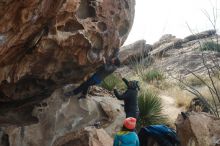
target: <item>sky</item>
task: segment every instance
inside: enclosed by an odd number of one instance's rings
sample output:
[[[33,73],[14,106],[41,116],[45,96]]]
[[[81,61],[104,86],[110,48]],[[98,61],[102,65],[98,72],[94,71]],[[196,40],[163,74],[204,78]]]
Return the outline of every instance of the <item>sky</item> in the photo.
[[[214,28],[208,18],[209,17],[213,22],[214,18],[213,11],[217,12],[217,23],[216,21],[217,30],[220,30],[220,0],[136,0],[135,11],[135,16],[133,25],[130,33],[124,45],[129,44],[141,39],[145,39],[147,43],[151,44],[159,40],[160,37],[165,34],[170,34],[174,35],[179,38],[184,38],[184,37],[192,34],[190,30],[195,33]]]

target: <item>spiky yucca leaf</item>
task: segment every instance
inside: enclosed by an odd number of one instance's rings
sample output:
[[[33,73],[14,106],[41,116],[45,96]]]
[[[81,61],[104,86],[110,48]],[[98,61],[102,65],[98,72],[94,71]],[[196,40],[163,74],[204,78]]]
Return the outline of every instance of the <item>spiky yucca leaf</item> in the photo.
[[[144,79],[144,80],[149,81],[160,80],[164,79],[164,76],[161,71],[154,69],[153,69],[149,71],[145,74]]]
[[[213,51],[220,52],[220,44],[216,43],[218,42],[209,41],[207,42],[206,42],[203,44],[202,45],[200,49],[202,51],[208,51],[206,50]]]
[[[149,91],[141,91],[140,96],[138,98],[138,102],[140,111],[140,115],[138,121],[138,127],[144,127],[149,125],[158,124],[163,124],[167,123],[167,117],[161,113],[162,109],[162,104],[161,99],[157,96],[158,95]]]

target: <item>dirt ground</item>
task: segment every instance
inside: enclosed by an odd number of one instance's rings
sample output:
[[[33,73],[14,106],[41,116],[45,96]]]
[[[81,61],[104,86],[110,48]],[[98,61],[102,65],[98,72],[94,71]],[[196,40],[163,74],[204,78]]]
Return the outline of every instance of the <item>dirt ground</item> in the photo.
[[[173,97],[162,95],[160,95],[160,96],[162,100],[163,109],[162,113],[168,116],[169,119],[171,124],[174,126],[175,121],[179,113],[180,115],[181,111],[184,111],[184,108],[180,107],[177,107],[176,104],[175,99]]]

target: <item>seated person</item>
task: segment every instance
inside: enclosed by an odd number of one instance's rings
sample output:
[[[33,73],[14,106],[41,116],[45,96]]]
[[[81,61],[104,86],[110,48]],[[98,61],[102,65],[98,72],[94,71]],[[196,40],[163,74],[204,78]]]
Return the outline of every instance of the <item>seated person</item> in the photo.
[[[139,140],[137,135],[135,131],[136,123],[136,119],[132,117],[128,117],[130,118],[126,118],[123,123],[123,129],[122,127],[121,131],[117,132],[117,133],[114,138],[114,142],[113,146],[139,146]]]

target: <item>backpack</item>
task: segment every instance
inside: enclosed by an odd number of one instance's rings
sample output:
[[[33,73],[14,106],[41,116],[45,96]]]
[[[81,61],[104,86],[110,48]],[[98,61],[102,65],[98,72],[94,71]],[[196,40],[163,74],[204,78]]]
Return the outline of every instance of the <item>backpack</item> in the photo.
[[[147,146],[149,139],[149,138],[153,138],[159,145],[160,146],[177,146],[181,143],[180,142],[175,131],[172,129],[164,125],[152,125],[150,126],[146,126],[148,127],[141,128],[140,133],[139,131],[138,135],[140,142],[140,146]]]

